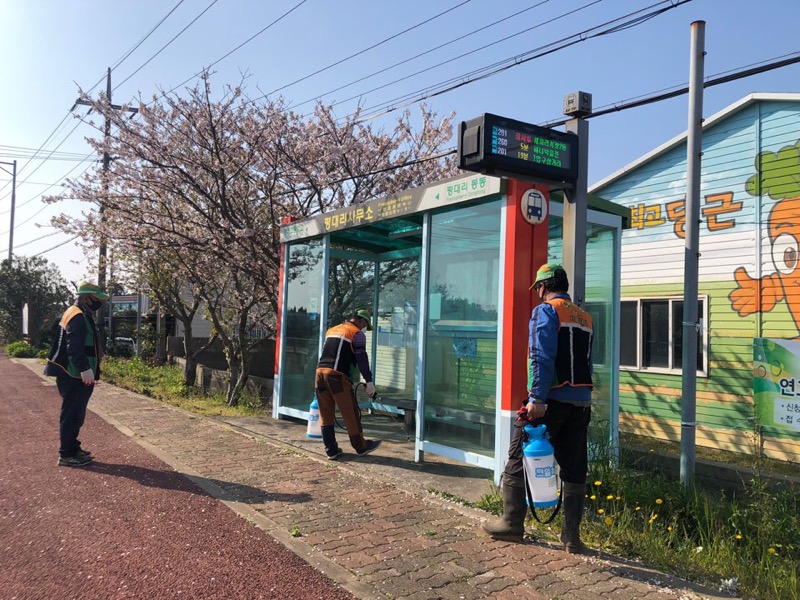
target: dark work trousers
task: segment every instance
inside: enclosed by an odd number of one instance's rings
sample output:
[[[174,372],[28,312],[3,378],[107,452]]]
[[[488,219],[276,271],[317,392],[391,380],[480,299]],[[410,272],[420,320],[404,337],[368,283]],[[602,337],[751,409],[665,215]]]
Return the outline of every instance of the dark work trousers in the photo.
[[[554,450],[554,455],[559,467],[561,480],[568,483],[586,484],[588,467],[587,444],[587,432],[591,414],[591,408],[578,406],[554,400],[547,400],[548,407],[544,417],[530,422],[532,425],[545,424]],[[509,459],[504,471],[509,477],[523,478],[523,447],[524,435],[523,426],[529,422],[517,419],[509,449]]]
[[[59,452],[62,457],[74,456],[81,446],[78,436],[85,419],[88,402],[94,390],[94,386],[86,386],[81,379],[69,377],[56,377],[57,388],[62,398],[62,404],[60,416],[60,447]]]
[[[337,406],[343,419],[352,447],[358,452],[363,452],[365,448],[365,440],[362,427],[360,410],[349,378],[346,374],[327,368],[318,368],[316,372],[315,391],[319,407],[321,427],[333,426],[335,422],[335,411]]]

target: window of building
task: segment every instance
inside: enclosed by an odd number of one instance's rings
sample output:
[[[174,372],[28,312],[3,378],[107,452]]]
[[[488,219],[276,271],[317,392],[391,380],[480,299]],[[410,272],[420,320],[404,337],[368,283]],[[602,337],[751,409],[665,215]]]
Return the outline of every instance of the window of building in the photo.
[[[643,370],[672,373],[680,373],[682,368],[683,306],[682,298],[645,298],[621,300],[620,323],[620,367],[627,370]],[[698,300],[698,321],[700,326],[697,343],[697,375],[707,376],[707,355],[708,343],[705,323],[707,323],[706,309],[708,304],[705,297]]]

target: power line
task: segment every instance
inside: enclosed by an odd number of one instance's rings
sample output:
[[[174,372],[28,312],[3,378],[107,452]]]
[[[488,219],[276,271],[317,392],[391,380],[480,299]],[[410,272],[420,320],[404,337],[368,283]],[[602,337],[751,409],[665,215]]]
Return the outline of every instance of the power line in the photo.
[[[604,0],[594,0],[584,5],[569,11],[525,29],[509,36],[505,36],[500,39],[469,51],[403,77],[394,80],[382,85],[352,96],[344,100],[334,103],[333,106],[339,105],[364,96],[371,93],[391,86],[444,65],[461,59],[496,45],[514,37],[524,34],[559,20],[577,13],[603,1]],[[447,81],[447,83],[461,79],[465,76],[458,76]],[[416,91],[412,95],[417,93],[421,90]]]
[[[193,79],[201,75],[226,58],[244,46],[282,20],[301,6],[308,0],[301,0],[300,2],[252,36],[212,63],[202,70],[196,73],[163,94],[164,96],[175,91],[177,89]]]
[[[364,111],[379,111],[363,119],[370,120],[415,103],[444,94],[459,88],[490,77],[533,60],[558,51],[586,40],[616,32],[638,25],[667,11],[687,3],[692,0],[662,0],[642,9],[636,10],[606,22],[512,57],[491,64],[420,90],[405,95],[369,108]],[[639,14],[666,3],[670,5],[645,14]],[[618,22],[633,16],[628,21]],[[607,29],[600,29],[618,23]]]
[[[58,184],[72,173],[76,169],[83,163],[78,163],[62,176],[55,182],[45,189],[38,193],[38,196],[33,196],[28,200],[19,204],[16,209],[18,209],[30,203],[38,198],[40,198],[50,189]],[[83,175],[91,166],[91,162],[78,176],[79,177]],[[1,212],[0,215],[7,214],[10,210]],[[85,160],[93,157],[93,154],[89,154]],[[22,222],[18,224],[21,225],[27,221]]]
[[[78,120],[76,124],[62,140],[56,147],[51,150],[45,159],[40,161],[37,167],[33,169],[28,176],[19,184],[24,183],[35,173],[41,168],[41,166],[45,164],[45,163],[56,151],[70,136],[78,127],[83,121],[82,120]],[[26,162],[24,166],[27,166],[33,159],[31,158]],[[43,144],[40,148],[40,150],[45,145]],[[5,188],[0,188],[0,192],[1,190]]]
[[[219,1],[217,0],[212,0],[212,2],[191,21],[180,31],[155,53],[121,82],[116,85],[114,89],[118,88],[129,80],[154,59],[169,46],[188,29],[198,20],[211,8]]]
[[[146,34],[122,57],[115,62],[111,67],[112,71],[119,66],[155,32],[178,7],[182,4],[184,0],[179,0],[175,6]],[[99,81],[95,86],[99,84]]]
[[[81,236],[76,235],[71,238],[59,244],[48,249],[38,253],[31,256],[31,258],[43,255],[52,251],[73,241]]]
[[[712,76],[703,83],[704,88],[711,87],[763,73],[794,64],[800,63],[800,50],[792,55],[782,55],[793,57],[770,62],[757,67],[747,68],[737,71],[727,71],[717,76]],[[688,93],[688,86],[684,86],[671,91],[638,98],[629,102],[610,105],[606,108],[602,108],[585,117],[586,119],[605,115],[627,109],[634,108],[673,98]],[[552,128],[565,124],[567,120],[551,121],[543,126]]]
[[[308,79],[333,67],[341,64],[382,45],[393,39],[398,37],[432,21],[461,7],[470,2],[472,0],[463,0],[462,2],[450,8],[382,40],[355,53],[332,63],[327,66],[302,77],[292,82],[275,89],[264,95],[264,98]]]
[[[72,112],[70,108],[62,119],[51,132],[45,140],[27,161],[19,169],[18,174],[21,174],[35,157],[40,153],[47,144],[58,132],[67,120]],[[184,0],[180,0],[176,6],[163,18],[156,25],[153,29],[149,32],[127,53],[115,63],[115,67],[123,63],[138,46],[147,39],[172,13]],[[77,124],[67,135],[57,147],[59,147],[77,128]],[[89,93],[105,78],[103,77],[86,92]],[[8,182],[0,188],[0,193],[7,187]],[[24,183],[26,180],[19,183]]]
[[[21,244],[15,244],[15,250],[19,248],[36,242],[46,238],[51,237],[58,234],[63,232],[57,230],[39,237],[32,240],[27,241]]]
[[[59,131],[62,126],[67,120],[71,113],[71,111],[67,111],[67,113],[48,136],[38,149],[35,154],[41,151],[51,138]],[[30,163],[31,158],[22,165],[18,171],[18,175],[21,174]],[[0,193],[8,186],[10,182],[0,187]],[[73,132],[71,130],[70,134]]]
[[[289,106],[287,110],[298,107],[344,89],[383,73],[421,57],[441,49],[447,46],[465,39],[480,32],[534,9],[550,1],[551,0],[542,0],[538,3],[498,20],[441,44],[367,75],[312,98]],[[505,39],[511,39],[520,33],[505,37]]]

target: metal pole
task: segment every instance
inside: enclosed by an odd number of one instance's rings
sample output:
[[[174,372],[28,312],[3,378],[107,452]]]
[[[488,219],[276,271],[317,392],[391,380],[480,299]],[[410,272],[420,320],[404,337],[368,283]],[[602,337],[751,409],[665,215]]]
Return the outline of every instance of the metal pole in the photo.
[[[687,137],[687,175],[685,241],[682,359],[682,404],[680,476],[682,484],[686,487],[693,485],[695,469],[696,396],[698,296],[699,232],[699,206],[701,175],[702,133],[705,21],[696,21],[691,24],[691,37],[688,128]]]
[[[12,263],[13,241],[15,213],[15,198],[17,161],[14,159],[12,170],[12,186],[11,203],[10,218],[9,241],[8,260],[10,269]]]
[[[142,336],[141,327],[141,316],[142,312],[141,308],[142,304],[142,293],[140,288],[137,294],[136,325],[136,343],[135,347],[136,351],[136,356],[141,358],[141,340]]]
[[[578,176],[573,189],[565,190],[565,195],[568,201],[563,204],[563,250],[562,265],[565,269],[569,278],[571,296],[574,302],[582,308],[585,304],[586,266],[586,247],[588,200],[588,144],[589,126],[588,121],[582,118],[570,119],[566,124],[566,131],[578,134]]]

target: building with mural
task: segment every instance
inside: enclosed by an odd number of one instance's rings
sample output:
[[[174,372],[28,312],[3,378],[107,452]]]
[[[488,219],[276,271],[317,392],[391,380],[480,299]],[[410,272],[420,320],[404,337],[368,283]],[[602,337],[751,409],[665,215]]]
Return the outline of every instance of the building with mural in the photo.
[[[706,120],[703,125],[700,206],[699,317],[696,408],[697,445],[794,461],[800,458],[800,277],[800,94],[758,94],[749,95]],[[681,372],[687,134],[682,134],[591,187],[592,193],[631,209],[632,227],[623,232],[621,274],[620,431],[676,441],[680,439],[681,409]]]

